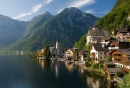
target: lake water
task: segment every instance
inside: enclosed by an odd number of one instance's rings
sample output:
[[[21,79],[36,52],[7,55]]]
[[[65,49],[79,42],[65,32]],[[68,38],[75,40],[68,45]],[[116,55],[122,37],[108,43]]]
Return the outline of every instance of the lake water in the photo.
[[[35,59],[31,59],[27,56],[29,55],[0,55],[0,88],[113,88],[110,83],[104,83],[104,79],[92,73],[87,72],[83,70],[76,65],[72,64],[68,64],[64,62],[48,62],[41,60]]]

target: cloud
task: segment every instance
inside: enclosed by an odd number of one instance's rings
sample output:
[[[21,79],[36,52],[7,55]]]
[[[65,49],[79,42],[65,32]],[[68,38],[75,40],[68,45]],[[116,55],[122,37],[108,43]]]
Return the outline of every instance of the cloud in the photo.
[[[110,11],[101,11],[103,12],[99,12],[99,14],[106,14]]]
[[[90,5],[96,2],[94,1],[96,0],[72,0],[74,1],[70,2],[68,7],[75,7],[79,8],[85,6],[86,5]]]
[[[34,14],[35,13],[40,10],[43,6],[48,4],[54,0],[47,0],[42,3],[36,5],[32,7],[32,10],[28,12],[24,13],[21,14],[13,18],[14,19],[22,18],[23,17]]]
[[[46,4],[48,4],[54,0],[47,0]]]
[[[85,13],[95,14],[93,13],[95,13],[94,10],[86,10]]]
[[[96,2],[95,0],[73,0],[69,2],[68,2],[66,6],[66,7],[61,8],[57,13],[60,13],[64,8],[69,7],[75,7],[80,8],[86,5],[90,5]]]

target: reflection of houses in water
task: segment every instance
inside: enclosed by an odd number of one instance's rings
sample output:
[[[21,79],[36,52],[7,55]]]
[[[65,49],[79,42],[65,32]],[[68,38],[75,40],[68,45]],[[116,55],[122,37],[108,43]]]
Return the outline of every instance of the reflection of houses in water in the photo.
[[[74,69],[74,63],[67,63],[66,61],[65,65],[68,71],[73,71]]]
[[[46,61],[39,59],[38,58],[39,62],[39,63],[43,70],[44,70],[48,71],[50,68],[50,61]]]
[[[40,59],[38,59],[39,61],[40,66],[41,64],[42,69],[44,69],[44,61]]]

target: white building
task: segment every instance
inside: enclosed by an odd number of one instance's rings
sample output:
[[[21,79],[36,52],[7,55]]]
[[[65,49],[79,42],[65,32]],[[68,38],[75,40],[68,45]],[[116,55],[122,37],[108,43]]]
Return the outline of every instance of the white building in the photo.
[[[92,59],[97,63],[99,63],[105,60],[105,59],[108,49],[106,48],[105,47],[103,44],[93,44],[92,49],[90,51],[90,58]]]
[[[103,37],[107,36],[108,37],[109,36],[109,32],[106,30],[98,30],[100,29],[96,26],[98,25],[94,25],[91,31],[90,29],[88,32],[87,39],[87,44],[90,43],[98,43],[99,40]]]

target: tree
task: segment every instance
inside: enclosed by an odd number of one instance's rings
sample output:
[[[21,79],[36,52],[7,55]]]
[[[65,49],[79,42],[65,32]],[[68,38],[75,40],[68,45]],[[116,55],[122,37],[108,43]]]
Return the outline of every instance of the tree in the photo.
[[[119,84],[119,87],[122,88],[130,88],[130,73],[129,73],[123,77],[123,82]]]
[[[83,35],[77,43],[76,41],[74,47],[76,47],[81,50],[86,50],[86,44],[85,46],[86,42],[86,35]]]
[[[105,61],[112,61],[112,57],[111,56],[107,56],[105,59]]]
[[[44,57],[50,57],[51,55],[51,54],[50,50],[49,45],[46,45],[44,49],[44,54],[43,52]]]

